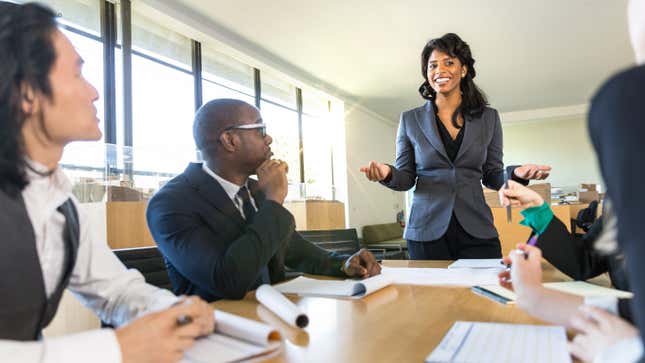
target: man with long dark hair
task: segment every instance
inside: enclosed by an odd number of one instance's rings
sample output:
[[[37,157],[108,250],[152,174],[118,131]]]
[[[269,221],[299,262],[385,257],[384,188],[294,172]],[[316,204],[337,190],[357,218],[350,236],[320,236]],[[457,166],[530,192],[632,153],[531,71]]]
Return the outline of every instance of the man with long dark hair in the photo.
[[[78,203],[71,193],[71,184],[58,164],[66,144],[78,140],[97,140],[101,137],[94,105],[99,93],[81,76],[82,61],[69,40],[58,29],[54,13],[46,7],[35,4],[18,5],[0,1],[0,206],[0,341],[0,356],[4,362],[178,362],[197,336],[208,334],[214,326],[212,310],[198,297],[179,299],[168,291],[146,284],[142,275],[134,270],[126,270],[104,242],[93,240],[89,231],[92,227],[88,218],[77,208]],[[52,321],[65,288],[70,290],[105,321],[121,328],[94,330],[60,338],[42,339],[41,331]],[[179,326],[177,318],[191,316],[193,323]]]

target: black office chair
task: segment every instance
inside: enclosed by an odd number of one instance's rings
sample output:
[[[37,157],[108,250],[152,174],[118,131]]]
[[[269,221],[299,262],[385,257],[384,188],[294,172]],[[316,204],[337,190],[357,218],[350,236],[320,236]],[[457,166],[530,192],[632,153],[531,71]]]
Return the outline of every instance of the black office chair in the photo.
[[[141,272],[147,283],[162,288],[167,289],[172,291],[172,286],[168,276],[166,266],[162,255],[156,246],[151,247],[119,249],[113,250],[115,254],[127,268],[134,268]]]
[[[335,252],[341,254],[352,254],[358,251],[361,247],[355,227],[350,229],[320,230],[302,231],[298,231],[305,239],[326,250]],[[375,256],[377,260],[390,259],[405,259],[405,254],[401,247],[393,244],[392,249],[380,248],[368,248]]]

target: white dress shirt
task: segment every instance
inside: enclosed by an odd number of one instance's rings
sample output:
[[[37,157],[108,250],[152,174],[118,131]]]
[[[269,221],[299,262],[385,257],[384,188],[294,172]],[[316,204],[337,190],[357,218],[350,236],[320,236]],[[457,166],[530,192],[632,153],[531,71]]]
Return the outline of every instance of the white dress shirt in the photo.
[[[246,219],[243,209],[243,202],[242,198],[237,194],[244,185],[247,189],[247,192],[253,207],[257,211],[258,209],[255,201],[253,197],[248,188],[248,181],[243,185],[238,185],[227,180],[223,178],[211,170],[204,161],[202,165],[202,169],[209,175],[215,179],[222,187],[234,204],[244,219]]]
[[[56,209],[68,199],[72,199],[77,208],[79,216],[80,233],[77,259],[67,287],[83,304],[94,311],[103,320],[117,327],[145,313],[164,309],[176,302],[178,298],[170,292],[145,283],[143,276],[136,270],[127,270],[112,252],[104,241],[96,241],[89,237],[93,226],[71,193],[71,184],[60,167],[50,177],[43,177],[29,170],[27,172],[29,183],[22,193],[26,208],[34,230],[38,255],[41,266],[47,296],[51,295],[62,277],[64,253],[64,242],[62,236],[65,219]],[[36,342],[20,342],[9,340],[0,340],[0,356],[2,361],[9,357],[11,362],[28,363],[78,362],[107,363],[121,362],[121,352],[113,329],[99,329],[60,337],[44,339]],[[31,166],[37,170],[47,171],[44,166],[31,162]]]

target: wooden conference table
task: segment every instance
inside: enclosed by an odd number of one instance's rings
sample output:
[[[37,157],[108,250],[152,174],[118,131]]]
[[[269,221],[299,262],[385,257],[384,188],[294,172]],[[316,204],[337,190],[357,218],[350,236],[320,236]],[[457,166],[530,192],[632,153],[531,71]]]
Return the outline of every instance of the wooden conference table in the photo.
[[[211,304],[217,309],[267,323],[277,328],[284,338],[283,350],[278,354],[268,357],[267,362],[422,362],[439,343],[452,324],[458,320],[471,321],[534,324],[547,324],[542,321],[531,317],[514,305],[504,305],[475,294],[465,287],[414,286],[408,285],[391,285],[360,300],[346,300],[323,298],[288,296],[291,300],[306,311],[310,320],[309,326],[303,330],[289,327],[257,302],[252,291],[242,301],[221,300]],[[451,261],[401,261],[387,260],[383,265],[393,267],[447,267]],[[570,279],[543,260],[544,282],[566,281]]]

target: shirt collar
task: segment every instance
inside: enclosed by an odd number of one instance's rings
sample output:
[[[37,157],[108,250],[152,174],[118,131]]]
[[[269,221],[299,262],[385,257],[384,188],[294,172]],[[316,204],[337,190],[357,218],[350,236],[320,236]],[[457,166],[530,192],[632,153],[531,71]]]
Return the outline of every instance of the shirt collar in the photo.
[[[243,185],[238,185],[227,180],[223,178],[214,172],[209,168],[205,162],[202,164],[202,168],[205,172],[216,180],[222,187],[231,200],[234,200],[237,194],[242,186],[247,186],[248,182]]]
[[[45,165],[27,158],[26,161],[33,170],[29,168],[25,169],[27,178],[29,183],[42,184],[48,184],[57,191],[68,196],[72,195],[72,184],[60,166],[57,166],[54,172],[48,176],[39,175],[36,171],[46,173],[50,170]]]

